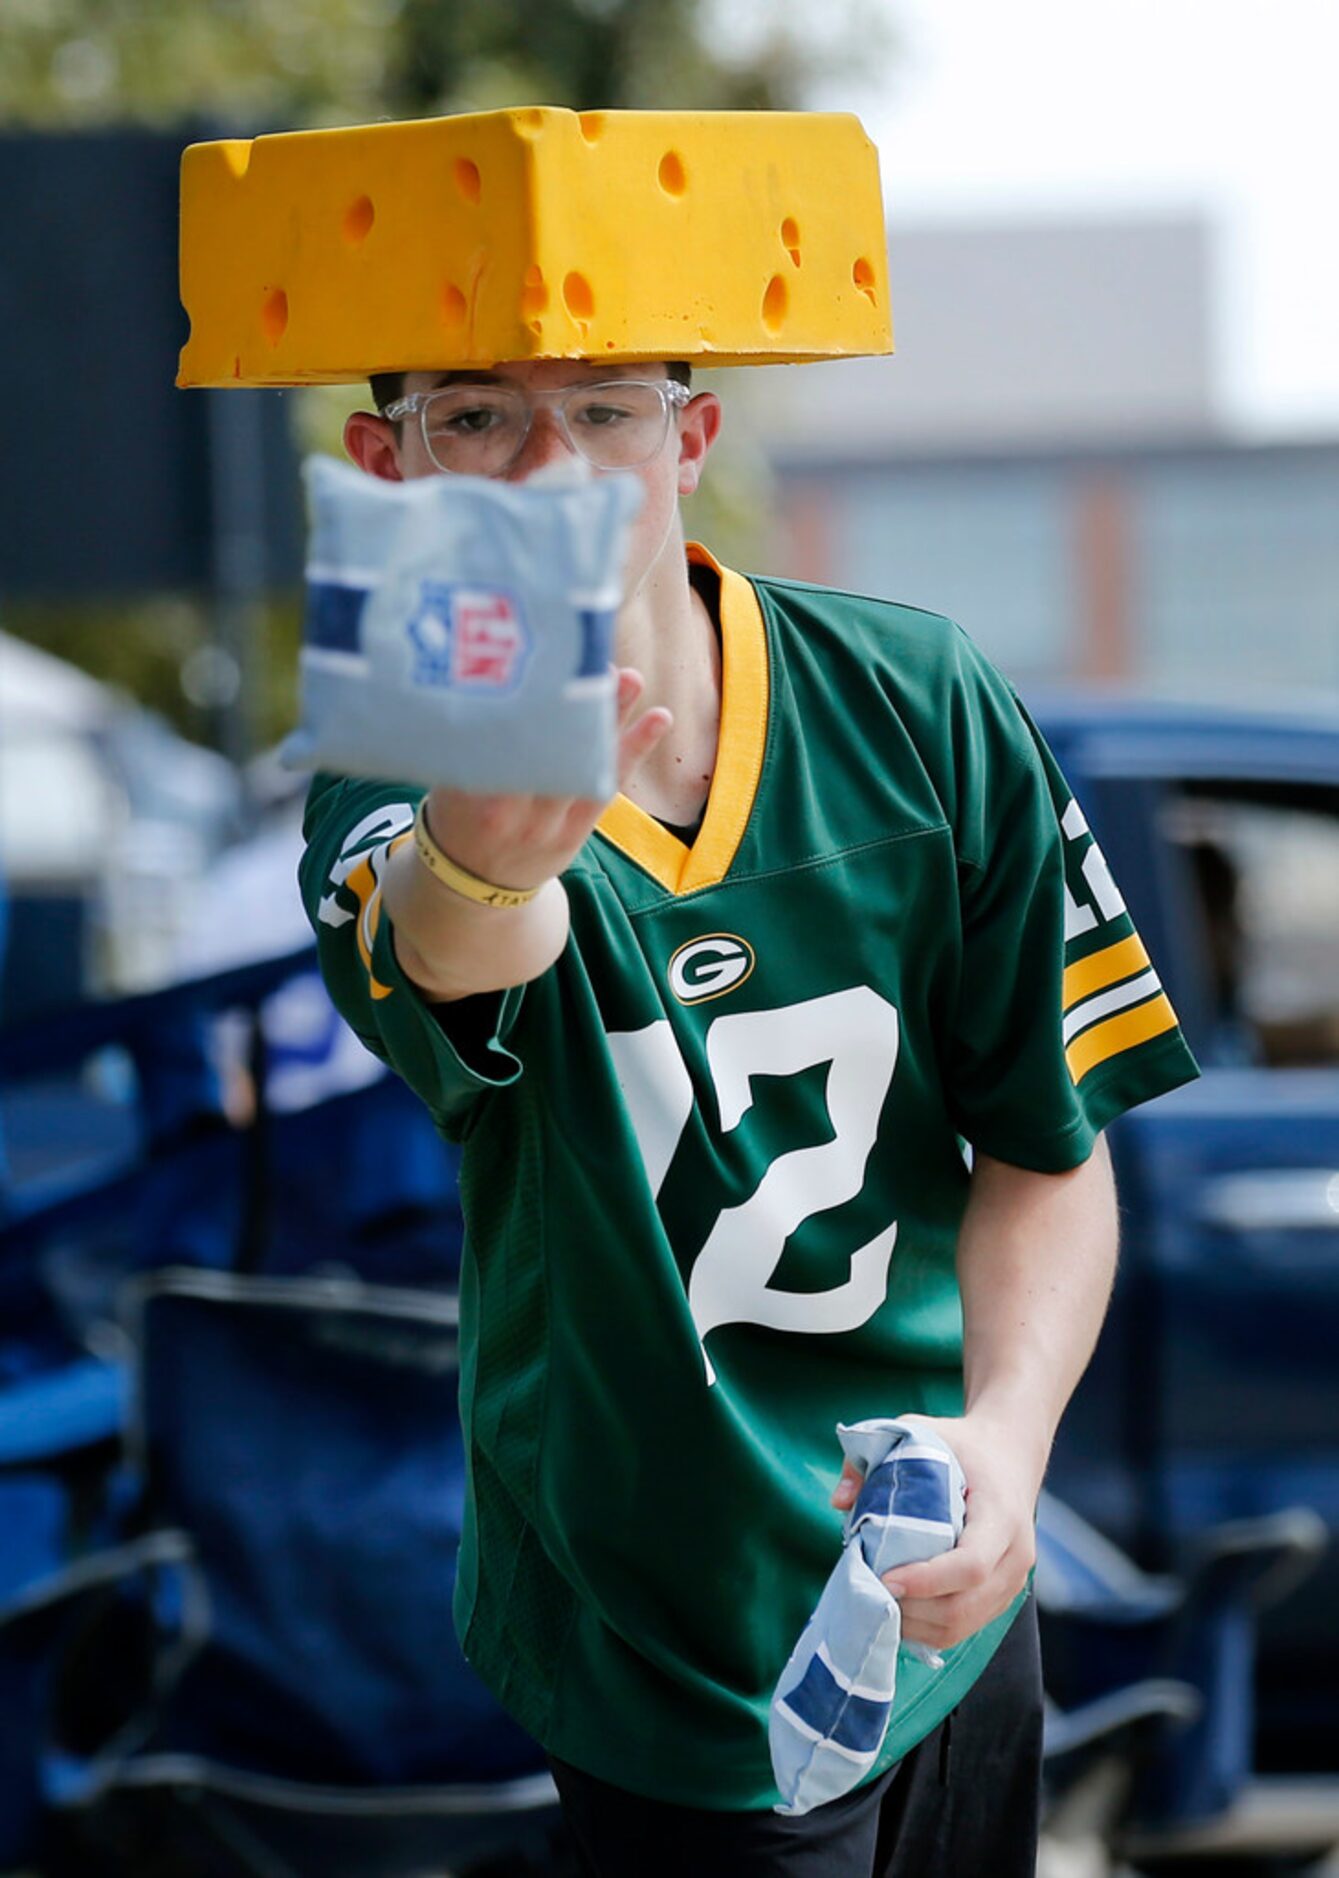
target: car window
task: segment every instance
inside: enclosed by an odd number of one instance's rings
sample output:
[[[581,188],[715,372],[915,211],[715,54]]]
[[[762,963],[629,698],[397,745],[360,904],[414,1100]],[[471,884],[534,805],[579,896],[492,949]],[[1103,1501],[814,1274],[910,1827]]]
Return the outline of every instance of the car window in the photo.
[[[1213,785],[1181,788],[1167,803],[1164,831],[1180,854],[1195,916],[1212,1021],[1200,1051],[1207,1063],[1286,1066],[1339,1064],[1339,791],[1308,790],[1291,796],[1285,787]]]

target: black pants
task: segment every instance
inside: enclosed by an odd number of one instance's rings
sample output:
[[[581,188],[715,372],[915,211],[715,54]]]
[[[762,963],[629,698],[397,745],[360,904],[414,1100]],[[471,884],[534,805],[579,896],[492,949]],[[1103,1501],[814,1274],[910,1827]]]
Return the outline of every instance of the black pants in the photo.
[[[1035,1609],[1030,1599],[980,1679],[951,1714],[889,1772],[848,1796],[794,1819],[769,1812],[726,1812],[690,1809],[634,1795],[555,1760],[551,1762],[565,1820],[588,1878],[977,1878],[1033,1878],[1036,1866],[1041,1762],[1041,1674]]]

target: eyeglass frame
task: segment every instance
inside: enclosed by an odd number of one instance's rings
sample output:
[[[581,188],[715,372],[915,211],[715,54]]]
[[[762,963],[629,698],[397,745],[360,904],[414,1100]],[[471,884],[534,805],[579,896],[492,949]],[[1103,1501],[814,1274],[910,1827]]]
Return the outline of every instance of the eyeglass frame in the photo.
[[[654,390],[662,402],[663,426],[660,442],[648,455],[630,463],[618,465],[617,469],[636,469],[653,460],[665,441],[673,411],[684,409],[695,394],[678,379],[650,380],[625,378],[612,380],[584,381],[548,390],[530,390],[503,380],[463,380],[404,395],[381,409],[380,416],[395,423],[417,414],[424,447],[436,470],[443,474],[467,473],[447,470],[436,459],[428,438],[426,412],[432,400],[448,392],[476,387],[510,390],[526,399],[527,423],[512,457],[497,469],[486,473],[491,480],[506,474],[520,457],[532,431],[536,408],[542,404],[554,408],[559,432],[570,451],[597,470],[612,473],[615,467],[596,464],[587,457],[568,428],[564,403],[576,394],[630,387]]]

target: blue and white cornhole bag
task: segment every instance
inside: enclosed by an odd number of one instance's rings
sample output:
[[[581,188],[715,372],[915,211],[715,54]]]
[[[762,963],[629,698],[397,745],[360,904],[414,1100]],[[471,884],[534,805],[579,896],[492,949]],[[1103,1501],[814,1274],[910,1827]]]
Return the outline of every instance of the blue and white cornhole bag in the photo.
[[[485,793],[518,792],[608,798],[615,791],[616,679],[611,664],[630,522],[643,497],[635,476],[535,478],[523,485],[455,475],[387,482],[326,457],[314,457],[305,466],[311,511],[306,614],[300,666],[301,721],[283,753],[292,765]]]
[[[841,1555],[777,1684],[770,1710],[769,1737],[773,1771],[782,1799],[777,1812],[799,1816],[848,1792],[874,1768],[887,1731],[894,1701],[901,1632],[901,1608],[881,1581],[882,1573],[950,1551],[962,1535],[966,1484],[957,1458],[930,1425],[912,1416],[837,1427],[844,1455],[865,1471],[864,1485],[846,1521]],[[935,1668],[943,1660],[922,1645],[905,1647]]]

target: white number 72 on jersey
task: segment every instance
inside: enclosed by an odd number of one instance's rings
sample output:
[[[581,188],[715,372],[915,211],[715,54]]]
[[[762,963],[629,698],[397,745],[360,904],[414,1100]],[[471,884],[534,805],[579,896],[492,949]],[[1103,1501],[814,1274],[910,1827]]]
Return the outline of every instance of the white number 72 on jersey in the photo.
[[[795,1075],[824,1062],[830,1065],[825,1089],[832,1139],[777,1156],[746,1201],[720,1211],[690,1274],[688,1297],[710,1384],[716,1376],[704,1345],[709,1332],[727,1323],[751,1323],[800,1334],[851,1331],[867,1321],[883,1303],[897,1230],[895,1221],[851,1255],[846,1281],[824,1292],[790,1292],[770,1285],[789,1237],[806,1218],[854,1199],[861,1189],[899,1051],[897,1009],[865,985],[775,1009],[724,1014],[713,1019],[706,1033],[706,1053],[723,1137],[736,1127],[752,1105],[754,1077]],[[693,1107],[693,1086],[667,1018],[638,1031],[609,1033],[611,1054],[653,1195],[657,1195]]]

